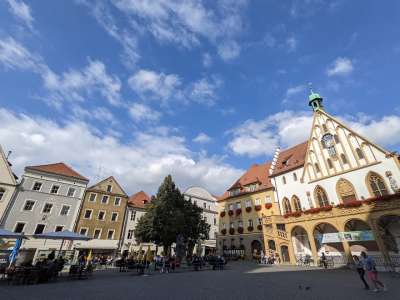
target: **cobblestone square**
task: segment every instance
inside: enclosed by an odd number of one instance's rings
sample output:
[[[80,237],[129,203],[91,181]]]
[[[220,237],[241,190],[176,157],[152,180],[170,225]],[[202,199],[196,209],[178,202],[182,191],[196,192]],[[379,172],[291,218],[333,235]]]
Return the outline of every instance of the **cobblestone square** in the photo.
[[[0,286],[0,298],[10,300],[24,299],[29,300],[45,300],[112,299],[116,300],[133,299],[271,299],[381,299],[398,299],[400,293],[399,278],[387,273],[381,273],[380,278],[389,286],[389,291],[376,293],[362,289],[362,284],[355,272],[347,269],[333,269],[323,270],[314,268],[302,269],[292,266],[260,266],[250,263],[231,263],[226,270],[220,271],[203,270],[198,272],[188,271],[166,274],[157,273],[146,276],[138,276],[133,273],[120,273],[115,269],[95,272],[89,280],[73,281],[62,279],[57,282],[32,286],[18,285],[7,286],[4,282]]]

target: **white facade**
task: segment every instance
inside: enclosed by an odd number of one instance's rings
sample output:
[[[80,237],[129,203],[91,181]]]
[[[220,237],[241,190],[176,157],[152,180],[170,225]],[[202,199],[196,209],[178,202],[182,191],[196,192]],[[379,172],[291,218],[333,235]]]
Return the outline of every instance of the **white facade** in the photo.
[[[17,232],[22,232],[27,235],[32,235],[36,232],[51,232],[65,230],[73,231],[86,186],[88,182],[80,179],[55,174],[47,173],[26,169],[18,188],[16,195],[12,201],[11,209],[8,212],[4,224],[6,229]],[[23,241],[21,249],[31,249],[35,254],[35,249],[41,250],[54,249],[58,249],[61,241],[52,240],[28,239]],[[58,188],[56,193],[54,193],[56,185]]]
[[[134,229],[135,229],[139,219],[145,214],[145,210],[146,209],[137,207],[130,205],[128,205],[127,210],[127,215],[124,234],[123,242],[122,247],[122,251],[128,250],[131,251],[137,251],[139,247],[139,242],[135,240]]]
[[[184,192],[184,196],[187,201],[191,201],[194,204],[203,209],[203,218],[210,226],[209,236],[209,240],[205,240],[203,247],[216,248],[216,239],[218,231],[219,226],[218,225],[218,211],[215,197],[212,196],[208,191],[203,188],[199,187],[190,187]]]
[[[0,144],[0,225],[2,225],[4,216],[12,198],[15,192],[17,183],[13,173],[12,172],[10,165]]]

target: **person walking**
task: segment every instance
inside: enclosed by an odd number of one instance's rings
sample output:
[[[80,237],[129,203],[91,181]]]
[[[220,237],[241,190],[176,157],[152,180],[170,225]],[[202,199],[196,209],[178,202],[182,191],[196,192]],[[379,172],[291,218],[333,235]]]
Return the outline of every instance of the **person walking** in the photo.
[[[372,257],[367,255],[366,252],[362,251],[361,254],[362,259],[366,272],[367,270],[367,275],[370,281],[374,284],[375,288],[373,291],[375,292],[379,292],[380,291],[379,286],[383,291],[387,291],[386,287],[382,282],[378,280],[378,273],[376,269],[376,264],[373,258]]]
[[[369,290],[370,288],[368,284],[365,279],[365,272],[363,263],[359,258],[359,257],[355,255],[354,254],[353,259],[355,263],[356,269],[358,273],[360,278],[364,285],[364,289]]]
[[[326,270],[328,266],[327,265],[327,259],[324,252],[322,252],[320,260],[322,265],[323,265]]]

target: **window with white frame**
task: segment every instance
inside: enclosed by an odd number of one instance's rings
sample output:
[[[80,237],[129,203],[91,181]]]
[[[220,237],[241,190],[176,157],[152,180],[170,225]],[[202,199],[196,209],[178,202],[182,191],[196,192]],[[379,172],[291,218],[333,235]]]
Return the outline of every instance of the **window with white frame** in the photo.
[[[88,228],[84,227],[81,227],[79,232],[81,235],[85,235],[86,236],[88,232]]]
[[[101,235],[101,229],[96,228],[94,231],[93,238],[96,239],[100,239]]]
[[[50,191],[51,194],[58,194],[60,186],[58,185],[53,185]]]
[[[67,216],[69,212],[70,208],[70,206],[68,205],[63,205],[60,211],[60,215],[63,216]]]
[[[247,207],[251,207],[251,200],[249,199],[248,198],[245,202],[246,209]]]
[[[257,218],[257,225],[262,225],[262,218]]]
[[[230,228],[234,228],[234,223],[232,222],[230,222]]]
[[[89,199],[90,202],[95,202],[97,197],[97,194],[95,193],[91,193]]]
[[[26,200],[23,208],[24,211],[32,211],[35,204],[35,201],[31,200]]]
[[[251,219],[248,220],[248,225],[249,227],[253,227],[253,220]]]
[[[115,197],[114,204],[116,206],[120,206],[121,200],[121,198],[119,197]]]
[[[117,212],[113,212],[111,216],[111,221],[116,222],[118,219],[118,213]]]
[[[212,219],[215,221],[213,222],[215,226],[217,223],[217,222],[216,218]]]
[[[205,210],[207,206],[206,202],[203,202],[203,207]]]
[[[58,224],[55,228],[55,232],[59,232],[63,231],[64,227],[65,226],[59,225]]]
[[[242,203],[238,202],[236,204],[236,209],[240,209],[241,208],[241,204]]]
[[[114,237],[115,230],[111,229],[109,229],[107,235],[107,239],[112,240]]]
[[[43,208],[42,213],[51,213],[51,212],[53,205],[52,203],[45,203],[44,207]]]
[[[297,181],[298,180],[297,175],[296,173],[293,173],[293,177],[294,181]]]
[[[37,224],[36,228],[34,232],[34,234],[42,234],[44,231],[46,225],[44,224]]]
[[[112,186],[111,185],[107,185],[107,192],[112,192]]]
[[[134,230],[130,229],[129,231],[128,229],[127,239],[132,239],[133,238]]]
[[[255,201],[255,205],[261,205],[261,200],[258,198],[256,198]]]
[[[72,187],[69,187],[67,194],[68,197],[74,197],[75,195],[76,189]]]
[[[221,227],[224,229],[226,229],[226,223],[222,223]]]
[[[230,204],[229,205],[229,210],[234,210],[234,204],[232,203]]]
[[[91,209],[86,209],[84,215],[84,219],[91,219],[92,211]]]
[[[16,223],[16,224],[14,228],[14,232],[17,233],[22,233],[24,231],[25,223],[21,222],[20,222]]]
[[[131,213],[130,221],[131,219],[131,221],[135,221],[136,217],[136,211],[133,210]]]
[[[99,211],[98,216],[98,220],[104,220],[105,218],[105,211]]]
[[[267,204],[272,203],[272,201],[271,196],[266,196],[265,199],[265,203]]]
[[[35,182],[32,188],[33,191],[40,191],[42,187],[42,183],[40,182]]]
[[[238,220],[238,227],[243,227],[243,222],[240,220]]]
[[[109,196],[105,195],[103,195],[102,198],[101,202],[104,204],[107,204],[109,199]]]

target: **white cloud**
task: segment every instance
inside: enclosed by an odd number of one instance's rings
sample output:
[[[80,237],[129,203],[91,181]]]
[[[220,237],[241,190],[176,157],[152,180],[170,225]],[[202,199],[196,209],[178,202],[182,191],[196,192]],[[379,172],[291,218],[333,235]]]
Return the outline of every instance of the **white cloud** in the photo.
[[[50,94],[44,97],[50,104],[59,106],[61,102],[74,100],[81,101],[99,95],[103,97],[110,103],[114,105],[120,104],[120,96],[121,82],[117,76],[108,74],[106,70],[106,66],[100,61],[96,60],[92,61],[90,60],[87,66],[80,70],[76,69],[71,69],[61,74],[57,74],[48,67],[40,55],[34,54],[12,38],[9,37],[4,39],[0,39],[0,63],[9,69],[28,71],[35,73],[42,77],[44,87]]]
[[[211,137],[210,137],[206,134],[202,132],[198,134],[193,140],[194,142],[202,144],[208,143],[212,140]]]
[[[32,30],[33,30],[33,25],[34,19],[32,16],[30,7],[24,2],[23,1],[13,0],[7,0],[10,7],[10,10],[13,15],[27,25],[26,26]]]
[[[234,41],[225,41],[227,42],[222,42],[218,47],[218,53],[220,56],[224,61],[228,61],[237,58],[240,54],[241,49],[238,43]]]
[[[258,121],[252,120],[248,120],[238,127],[231,130],[230,132],[233,137],[232,141],[227,145],[235,154],[244,155],[251,157],[262,156],[269,156],[273,154],[278,146],[285,147],[300,143],[308,139],[309,131],[304,128],[310,128],[312,118],[311,113],[303,112],[284,111],[266,117],[265,119]]]
[[[191,152],[185,145],[185,141],[182,137],[170,134],[154,133],[133,132],[131,139],[118,138],[118,134],[95,133],[86,123],[74,121],[65,123],[61,125],[47,119],[15,114],[5,109],[0,109],[0,140],[4,149],[13,151],[12,162],[16,172],[20,174],[25,166],[63,161],[73,167],[83,175],[89,177],[92,183],[113,174],[128,192],[132,193],[142,189],[150,193],[154,193],[166,174],[171,174],[178,185],[183,188],[193,185],[203,186],[214,193],[221,194],[243,171],[224,163],[219,157],[207,157],[203,155]]]
[[[201,104],[210,105],[214,105],[217,98],[216,90],[219,88],[222,83],[221,79],[215,78],[209,79],[205,78],[201,78],[201,79],[194,82],[190,87],[188,92],[188,96],[189,100],[194,101]]]
[[[79,1],[86,4],[102,27],[110,34],[120,41],[124,48],[126,48],[121,40],[122,32],[126,33],[126,36],[136,36],[139,34],[149,33],[158,41],[162,43],[172,43],[185,48],[191,48],[200,45],[202,40],[206,40],[212,44],[218,47],[222,38],[226,46],[219,52],[225,55],[224,58],[232,59],[240,53],[240,46],[235,41],[238,35],[242,30],[243,26],[242,15],[244,7],[248,5],[246,0],[223,0],[207,5],[200,1],[196,0],[188,0],[184,1],[174,0],[161,0],[155,1],[143,0],[139,1],[133,0],[112,0],[113,5],[126,17],[128,26],[118,26],[116,20],[118,19],[111,14],[111,10],[102,2],[98,2],[93,6],[92,2],[84,0]],[[137,53],[137,48],[134,47],[132,52]]]
[[[204,67],[209,68],[212,64],[212,59],[210,54],[208,53],[204,53],[203,56],[203,58],[202,62]]]
[[[297,86],[291,87],[286,90],[285,95],[285,96],[282,102],[283,104],[287,104],[292,98],[302,93],[306,90],[306,86],[304,85],[299,85]]]
[[[354,69],[352,61],[348,58],[344,57],[338,57],[331,65],[327,70],[327,75],[329,76],[333,76],[338,75],[338,76],[350,74],[353,70]]]
[[[157,111],[146,105],[139,103],[135,103],[129,108],[129,112],[133,120],[137,122],[147,121],[154,122],[159,120],[161,116],[161,113]]]
[[[286,39],[286,45],[289,52],[293,52],[297,49],[298,41],[294,36],[291,36]]]
[[[140,95],[144,97],[149,96],[154,98],[158,98],[162,100],[166,100],[173,96],[179,96],[179,89],[181,85],[181,80],[179,76],[175,74],[171,74],[157,73],[153,71],[143,69],[138,71],[133,75],[129,78],[128,82],[131,88]]]

